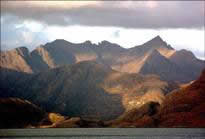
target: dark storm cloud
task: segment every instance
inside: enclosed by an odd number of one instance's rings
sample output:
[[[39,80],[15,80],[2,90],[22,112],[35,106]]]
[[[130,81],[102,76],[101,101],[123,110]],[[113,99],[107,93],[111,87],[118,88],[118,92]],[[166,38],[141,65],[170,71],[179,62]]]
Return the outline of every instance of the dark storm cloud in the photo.
[[[42,5],[36,5],[28,4],[25,2],[15,2],[17,3],[11,2],[1,2],[1,9],[2,15],[13,15],[17,16],[22,19],[29,20],[34,20],[45,23],[49,25],[58,25],[62,26],[75,25],[98,26],[110,26],[130,28],[149,28],[153,29],[172,28],[202,28],[204,25],[204,1],[196,2],[192,1],[178,2],[174,1],[170,2],[165,2],[155,1],[154,3],[136,2],[101,2],[95,5],[87,5],[76,7],[69,6],[68,2],[68,7],[64,6],[47,6],[42,1]]]

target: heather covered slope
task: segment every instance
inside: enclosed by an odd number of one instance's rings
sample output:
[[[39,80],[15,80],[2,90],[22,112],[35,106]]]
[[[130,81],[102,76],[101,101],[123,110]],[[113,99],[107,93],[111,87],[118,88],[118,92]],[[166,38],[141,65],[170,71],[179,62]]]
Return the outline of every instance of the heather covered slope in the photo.
[[[204,70],[198,80],[197,80],[187,87],[180,90],[176,92],[170,93],[172,94],[167,95],[162,108],[161,108],[159,116],[159,126],[162,127],[205,127],[205,110],[204,108],[205,104],[204,99],[205,101],[205,70]]]
[[[147,102],[152,100],[156,101],[160,103],[163,101],[164,95],[174,89],[171,85],[166,82],[160,80],[158,76],[150,75],[145,76],[138,74],[133,74],[121,73],[113,70],[108,66],[91,61],[85,61],[79,63],[60,67],[56,68],[30,76],[26,76],[26,78],[19,83],[15,85],[12,90],[8,85],[9,95],[13,97],[18,97],[29,100],[34,103],[37,104],[49,112],[55,112],[59,113],[73,117],[74,116],[91,117],[106,120],[115,118],[122,114],[123,112],[136,107],[139,107]]]
[[[204,110],[205,102],[204,103],[205,95],[205,69],[201,74],[200,78],[188,86],[177,91],[172,92],[165,96],[163,103],[160,106],[159,103],[153,102],[149,102],[137,109],[130,109],[132,110],[126,112],[118,118],[112,121],[107,122],[108,125],[112,127],[165,127],[163,128],[172,127],[187,127],[194,128],[205,127],[205,108]]]

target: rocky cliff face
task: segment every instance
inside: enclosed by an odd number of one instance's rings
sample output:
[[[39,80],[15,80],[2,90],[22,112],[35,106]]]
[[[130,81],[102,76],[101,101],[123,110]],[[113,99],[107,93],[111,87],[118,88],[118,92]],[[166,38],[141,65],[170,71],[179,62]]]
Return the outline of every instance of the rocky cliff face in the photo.
[[[28,49],[25,47],[21,47],[8,51],[4,52],[0,52],[0,67],[2,68],[6,68],[18,71],[23,71],[29,73],[33,73],[32,67],[31,66],[29,62],[29,60],[30,58]]]

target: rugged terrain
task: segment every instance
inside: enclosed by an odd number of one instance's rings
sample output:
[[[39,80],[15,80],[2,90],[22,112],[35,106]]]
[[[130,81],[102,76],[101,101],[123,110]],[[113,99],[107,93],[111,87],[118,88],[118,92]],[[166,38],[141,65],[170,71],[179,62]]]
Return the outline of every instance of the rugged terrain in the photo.
[[[101,120],[93,118],[79,117],[62,116],[56,113],[47,113],[37,106],[33,104],[28,101],[15,98],[4,98],[0,99],[0,103],[1,121],[0,128],[37,128],[63,128],[90,127],[193,127],[198,127],[205,128],[205,113],[204,109],[205,103],[204,104],[205,95],[204,97],[205,83],[205,68],[199,79],[188,85],[184,87],[165,96],[164,100],[161,104],[155,101],[149,101],[142,105],[138,107],[133,108],[126,111],[118,117],[112,120]]]
[[[204,101],[205,97],[204,93],[205,87],[205,69],[201,74],[200,78],[195,81],[191,84],[184,88],[182,88],[167,95],[166,96],[162,104],[160,106],[158,103],[154,102],[150,102],[144,105],[139,109],[133,109],[127,112],[115,120],[107,122],[113,127],[193,127],[191,128],[198,127],[205,128],[205,112],[204,108],[205,104]]]
[[[83,61],[93,60],[102,63],[111,67],[111,68],[121,72],[134,73],[151,74],[155,74],[161,77],[163,80],[176,82],[183,83],[189,82],[198,78],[200,73],[204,67],[204,62],[198,59],[194,56],[192,52],[185,50],[176,51],[168,44],[159,37],[161,36],[157,36],[151,40],[139,46],[134,47],[129,49],[126,49],[117,44],[111,43],[107,41],[103,41],[98,44],[94,44],[89,41],[82,43],[77,44],[71,43],[67,41],[58,39],[54,41],[38,47],[31,52],[25,47],[20,47],[13,50],[1,52],[0,64],[2,68],[4,68],[21,72],[31,73],[35,73],[48,70],[49,69],[65,65],[77,63]]]
[[[28,100],[36,104],[37,104],[48,112],[55,112],[60,113],[64,115],[72,116],[90,117],[105,120],[113,119],[117,117],[123,113],[123,112],[136,107],[139,107],[149,101],[156,101],[162,104],[165,94],[178,87],[170,84],[164,81],[161,81],[159,77],[154,75],[144,75],[133,73],[131,74],[127,73],[123,73],[113,70],[108,66],[91,61],[85,61],[73,64],[52,69],[32,75],[28,74],[24,75],[17,83],[14,82],[11,87],[11,81],[6,86],[6,81],[4,81],[4,88],[0,88],[0,93],[1,97],[17,97]]]
[[[40,46],[31,52],[25,47],[21,47],[8,51],[4,51],[0,53],[0,104],[3,121],[0,128],[37,127],[45,128],[48,127],[204,127],[204,113],[203,109],[204,105],[204,71],[198,80],[197,79],[205,66],[204,61],[197,59],[192,52],[185,50],[176,51],[158,36],[139,46],[128,49],[126,49],[117,44],[104,41],[98,44],[94,44],[89,41],[77,44],[71,43],[64,40],[57,40]],[[18,113],[16,118],[13,113]]]

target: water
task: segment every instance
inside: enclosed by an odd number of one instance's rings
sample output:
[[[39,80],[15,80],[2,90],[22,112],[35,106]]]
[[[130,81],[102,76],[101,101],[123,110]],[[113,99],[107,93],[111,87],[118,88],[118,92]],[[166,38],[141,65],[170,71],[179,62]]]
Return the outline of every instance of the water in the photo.
[[[153,136],[155,137],[147,136],[122,136],[124,137],[120,136],[91,136],[93,137],[89,136],[84,136],[72,137],[68,136],[66,137],[1,137],[4,139],[15,139],[13,138],[18,139],[68,139],[66,138],[73,139],[205,139],[205,137],[191,137],[187,136],[186,138],[186,136],[182,137],[181,135],[181,137],[177,136],[170,136],[172,137],[164,136]]]
[[[52,129],[4,129],[0,129],[0,137],[6,139],[16,138],[18,139],[22,138],[23,139],[68,139],[66,138],[75,139],[137,139],[135,138],[144,139],[205,139],[205,129],[179,128],[145,128],[147,129],[139,128],[64,128],[58,129],[54,128]]]

